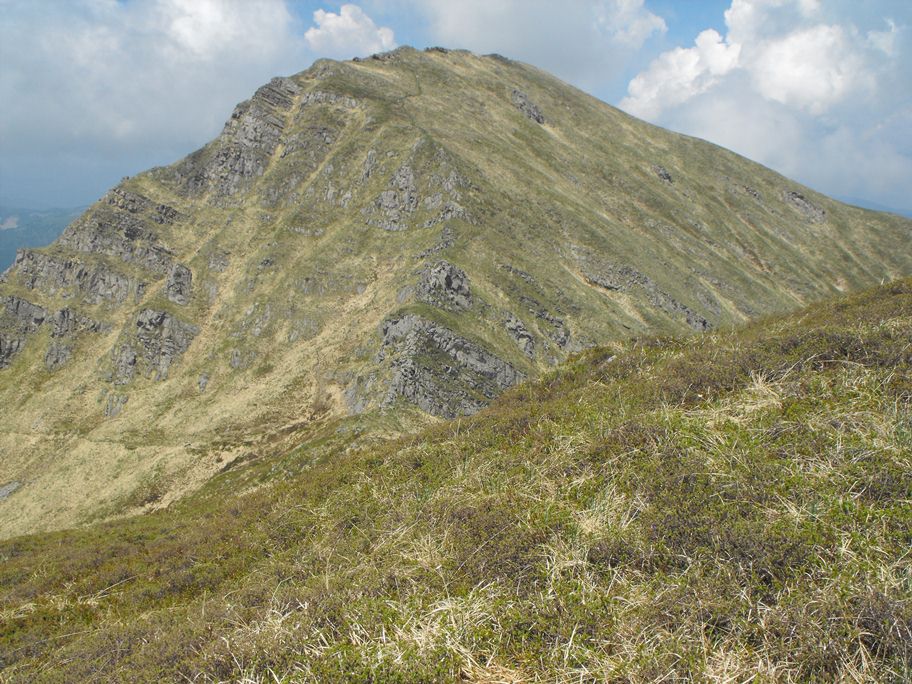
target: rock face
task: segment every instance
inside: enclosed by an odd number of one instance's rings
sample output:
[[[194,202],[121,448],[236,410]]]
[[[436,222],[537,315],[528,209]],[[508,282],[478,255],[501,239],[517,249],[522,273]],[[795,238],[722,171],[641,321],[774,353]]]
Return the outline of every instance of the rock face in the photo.
[[[116,385],[128,384],[135,376],[138,364],[144,367],[146,373],[158,381],[167,378],[169,369],[173,362],[186,351],[199,331],[198,327],[180,320],[166,312],[149,309],[143,309],[135,320],[135,333],[131,339],[119,345],[113,353],[113,380]]]
[[[176,169],[180,185],[191,196],[212,192],[218,198],[230,198],[249,188],[253,180],[262,175],[281,140],[286,123],[286,117],[301,89],[293,79],[276,78],[256,91],[251,99],[237,106],[217,142],[191,156]]]
[[[417,296],[419,300],[437,307],[449,310],[456,311],[470,308],[472,304],[468,278],[463,270],[446,261],[440,260],[425,269],[417,289]]]
[[[804,195],[800,192],[796,191],[789,191],[784,193],[784,197],[785,201],[797,209],[802,214],[803,214],[810,223],[821,223],[826,221],[826,211],[813,203]]]
[[[545,124],[545,118],[536,104],[532,102],[526,94],[520,90],[514,89],[512,93],[512,101],[515,107],[532,120],[539,124]]]
[[[173,265],[173,253],[158,241],[156,232],[150,225],[158,215],[142,217],[109,207],[98,206],[69,226],[58,241],[58,245],[79,252],[109,256],[159,275],[167,274]]]
[[[42,325],[48,317],[48,312],[41,307],[15,296],[5,296],[0,299],[3,308],[0,312],[0,368],[6,368],[15,356],[22,350],[28,337],[36,332]]]
[[[63,258],[32,250],[21,250],[17,255],[13,273],[15,281],[30,290],[41,290],[50,294],[59,294],[64,297],[76,297],[88,304],[112,303],[120,305],[132,297],[141,296],[145,286],[143,282],[117,271],[114,267],[102,262],[86,263],[76,258]]]
[[[388,406],[400,397],[431,414],[450,418],[475,413],[499,393],[523,380],[524,374],[482,347],[433,322],[413,314],[385,321],[382,328],[382,347],[381,358],[392,358],[392,377],[385,402]]]
[[[533,358],[535,350],[534,338],[521,320],[509,313],[504,325],[507,331],[528,358]]]
[[[170,273],[166,285],[166,297],[171,301],[180,305],[186,305],[189,301],[192,278],[191,270],[182,264],[175,264]]]
[[[52,325],[51,336],[51,343],[45,356],[45,364],[48,370],[55,370],[66,363],[71,357],[76,337],[83,333],[100,333],[107,332],[111,327],[107,324],[93,319],[71,309],[63,309],[56,312],[49,321]]]
[[[404,230],[408,228],[406,221],[407,215],[414,213],[417,209],[419,201],[417,187],[413,170],[410,166],[404,165],[398,169],[390,180],[389,189],[383,191],[374,204],[383,216],[376,224],[385,230],[394,231]]]
[[[635,291],[642,293],[652,306],[667,314],[683,318],[689,327],[698,331],[705,331],[712,327],[708,320],[661,289],[652,279],[628,265],[617,265],[590,255],[582,255],[580,259],[580,265],[587,282],[610,291],[628,292]]]
[[[109,326],[70,309],[65,308],[52,314],[42,307],[15,296],[0,297],[3,308],[0,318],[0,368],[8,366],[13,358],[25,347],[29,337],[33,335],[46,324],[50,325],[51,344],[45,358],[46,367],[52,370],[66,362],[69,358],[75,338],[80,334],[85,332],[98,333],[107,331]]]

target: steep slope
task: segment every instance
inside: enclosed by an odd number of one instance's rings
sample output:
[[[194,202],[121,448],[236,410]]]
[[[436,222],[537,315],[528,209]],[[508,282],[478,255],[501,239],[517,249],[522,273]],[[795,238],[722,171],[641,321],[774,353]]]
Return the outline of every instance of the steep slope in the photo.
[[[94,527],[0,542],[0,678],[9,682],[99,681],[394,682],[652,682],[656,681],[907,682],[912,671],[912,539],[912,279],[735,331],[593,349],[538,381],[517,388],[474,417],[437,426],[414,437],[354,453],[299,454],[222,475],[171,509]],[[265,470],[302,472],[245,496],[232,495],[245,480],[257,481]]]
[[[650,333],[702,331],[912,272],[912,221],[841,205],[728,151],[639,122],[537,70],[496,56],[404,49],[366,60],[342,63],[321,61],[295,77],[274,80],[237,108],[218,139],[176,164],[125,180],[80,217],[47,249],[21,251],[0,285],[0,483],[0,535],[65,526],[140,508],[165,505],[235,461],[282,452],[306,439],[328,417],[382,413],[374,430],[397,431],[438,416],[470,415],[508,387],[595,343]]]

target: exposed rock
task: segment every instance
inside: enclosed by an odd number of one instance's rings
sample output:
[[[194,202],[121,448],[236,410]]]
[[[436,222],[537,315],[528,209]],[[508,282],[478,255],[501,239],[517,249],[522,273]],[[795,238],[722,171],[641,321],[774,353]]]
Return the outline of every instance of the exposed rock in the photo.
[[[500,267],[523,280],[530,285],[537,286],[537,284],[533,276],[528,273],[509,264],[504,264]]]
[[[113,381],[116,384],[121,385],[129,383],[135,375],[137,360],[137,355],[132,346],[125,344],[115,348],[112,353]]]
[[[140,291],[141,283],[101,262],[85,263],[73,257],[59,257],[32,250],[19,250],[11,276],[20,284],[28,289],[36,289],[52,295],[59,294],[66,297],[78,294],[85,303],[96,304],[107,302],[118,304],[125,302],[131,295],[137,295]]]
[[[460,310],[470,308],[472,303],[468,278],[464,271],[451,263],[441,260],[425,268],[416,290],[418,300],[447,310]]]
[[[175,263],[168,277],[165,289],[165,293],[168,300],[180,305],[185,305],[189,302],[192,279],[192,273],[189,268],[179,263]]]
[[[535,347],[533,337],[520,319],[510,314],[507,318],[504,325],[507,331],[527,357],[533,358]]]
[[[257,358],[256,352],[252,350],[244,351],[236,348],[231,351],[229,359],[229,366],[236,370],[244,370],[250,367]]]
[[[45,358],[45,364],[50,369],[54,369],[68,360],[72,351],[71,341],[73,337],[82,332],[100,332],[108,329],[107,325],[66,308],[51,315],[44,308],[17,297],[5,297],[0,299],[5,307],[0,315],[0,368],[7,366],[13,357],[22,350],[29,336],[33,334],[46,323],[52,325],[51,334],[52,342]]]
[[[515,89],[512,92],[512,102],[518,109],[530,119],[540,124],[545,124],[545,118],[537,105],[529,99],[529,97],[522,91]]]
[[[305,94],[301,97],[300,106],[303,107],[314,104],[324,104],[336,106],[348,109],[356,109],[359,105],[358,101],[350,96],[321,91],[314,91]]]
[[[785,200],[803,214],[810,223],[823,223],[826,219],[826,211],[822,208],[814,204],[800,192],[794,191],[788,191],[783,194]]]
[[[286,113],[291,107],[301,88],[291,79],[276,78],[256,91],[253,98],[238,105],[215,143],[186,159],[177,169],[178,184],[189,194],[193,195],[211,191],[219,198],[231,197],[248,188],[252,181],[263,174],[272,156],[282,139]]]
[[[48,370],[52,371],[64,365],[71,357],[73,351],[71,346],[67,344],[59,342],[52,342],[49,346],[48,350],[45,356],[45,365]]]
[[[745,193],[746,193],[758,201],[762,201],[762,197],[759,191],[754,188],[750,186],[744,185],[742,187]]]
[[[198,389],[200,393],[204,393],[206,391],[209,381],[209,375],[206,373],[204,373],[199,376],[198,383]]]
[[[0,304],[2,308],[0,312],[0,368],[8,367],[12,360],[23,348],[29,336],[38,331],[48,317],[48,312],[42,307],[15,296],[0,297]]]
[[[628,265],[618,265],[599,259],[592,255],[580,254],[578,251],[577,255],[583,275],[590,284],[612,291],[628,292],[635,289],[643,293],[653,306],[668,314],[683,317],[689,327],[698,331],[705,331],[712,327],[705,317],[678,301],[662,289],[649,277]]]
[[[147,374],[154,375],[156,380],[165,379],[172,363],[187,350],[199,330],[196,326],[178,319],[166,312],[149,309],[143,309],[136,318],[136,332],[132,339],[116,348],[113,354],[114,378],[115,384],[125,384],[131,381],[135,375],[137,365],[140,360],[145,364]]]
[[[550,312],[538,301],[524,295],[520,297],[520,301],[528,307],[528,311],[534,315],[540,321],[550,327],[549,336],[559,347],[564,348],[570,343],[571,335],[563,320]]]
[[[126,395],[114,393],[109,393],[106,402],[104,410],[104,415],[107,417],[115,417],[120,414],[127,403],[129,397]]]
[[[133,214],[146,213],[152,221],[159,224],[172,224],[182,218],[177,210],[167,205],[156,203],[144,196],[127,190],[121,187],[116,187],[107,193],[103,199],[108,204]]]
[[[387,320],[383,325],[381,358],[392,357],[392,378],[384,405],[389,405],[401,397],[429,413],[448,418],[475,413],[501,392],[524,379],[523,374],[489,351],[463,338],[441,325],[412,314],[408,314],[399,318]]]
[[[223,272],[228,268],[229,262],[228,254],[221,252],[214,252],[209,256],[208,263],[208,268],[213,271],[218,272]]]
[[[0,486],[0,502],[6,499],[18,489],[21,487],[21,483],[18,481],[12,481]]]
[[[456,234],[452,227],[448,225],[445,225],[442,230],[439,240],[436,244],[420,253],[417,258],[422,259],[442,251],[444,251],[455,244]]]
[[[379,219],[373,219],[369,222],[388,231],[399,231],[407,229],[406,216],[415,212],[419,205],[418,190],[413,170],[409,165],[402,165],[395,173],[391,179],[389,189],[382,192],[375,202],[375,206],[383,216]]]
[[[56,312],[51,318],[51,322],[53,326],[51,334],[52,338],[57,338],[70,337],[83,332],[99,333],[104,332],[111,328],[108,324],[95,320],[69,308],[65,308]]]
[[[362,172],[360,181],[363,185],[372,175],[377,163],[376,152],[372,148],[367,154],[362,168]]]
[[[108,255],[133,264],[160,275],[166,275],[171,269],[173,262],[173,253],[159,242],[157,235],[142,216],[109,206],[98,206],[85,214],[66,229],[58,241],[58,245],[82,252]]]
[[[672,177],[669,171],[660,165],[653,165],[652,168],[655,173],[659,178],[661,180],[667,183],[671,184],[674,182]]]

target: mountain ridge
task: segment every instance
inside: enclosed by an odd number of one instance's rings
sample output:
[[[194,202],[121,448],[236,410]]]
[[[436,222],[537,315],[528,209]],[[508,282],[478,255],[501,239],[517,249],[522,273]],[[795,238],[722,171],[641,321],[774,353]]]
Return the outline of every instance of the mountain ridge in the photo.
[[[166,505],[237,460],[259,458],[303,440],[328,417],[374,416],[392,432],[478,410],[505,389],[600,341],[722,327],[912,272],[912,256],[900,248],[912,237],[912,222],[842,205],[721,148],[645,124],[527,65],[462,51],[402,49],[356,62],[320,61],[294,77],[274,79],[237,107],[219,137],[183,160],[125,180],[80,217],[47,249],[21,251],[0,285],[0,397],[9,408],[0,422],[0,482],[23,483],[0,503],[0,535],[70,525],[104,516]],[[142,500],[151,483],[159,498]]]

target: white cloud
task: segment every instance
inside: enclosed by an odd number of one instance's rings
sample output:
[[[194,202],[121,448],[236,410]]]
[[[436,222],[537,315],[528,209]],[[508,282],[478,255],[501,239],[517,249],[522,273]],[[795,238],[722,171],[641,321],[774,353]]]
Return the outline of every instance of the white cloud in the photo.
[[[339,14],[317,12],[317,25],[306,34],[289,0],[73,0],[52,3],[29,0],[0,0],[0,142],[0,189],[6,202],[69,205],[87,202],[125,174],[178,159],[216,135],[236,104],[274,76],[305,70],[315,58],[339,49],[353,54],[392,46],[392,31],[378,28],[356,5],[343,5]]]
[[[569,0],[559,3],[548,0],[406,0],[407,4],[426,19],[431,40],[448,47],[465,48],[481,53],[495,52],[534,64],[576,84],[592,88],[602,85],[618,75],[649,39],[666,31],[664,19],[646,9],[643,0]]]
[[[388,50],[396,47],[393,30],[386,27],[377,27],[373,20],[358,6],[345,3],[338,14],[327,12],[321,9],[314,12],[315,27],[310,28],[305,34],[305,39],[312,50],[318,54],[343,58]]]
[[[821,114],[848,94],[864,85],[868,79],[863,57],[840,26],[819,25],[793,32],[778,40],[767,42],[759,47],[753,60],[747,67],[753,75],[758,91],[769,99],[803,108],[814,114]]]
[[[651,64],[648,70],[636,76],[629,85],[629,95],[621,104],[622,108],[638,116],[649,118],[655,117],[668,107],[685,102],[695,95],[705,92],[715,84],[719,78],[737,67],[740,53],[740,45],[727,45],[715,30],[709,29],[699,33],[693,48],[677,48],[664,53]]]
[[[908,206],[908,180],[912,166],[912,126],[896,126],[896,112],[912,111],[912,89],[903,85],[912,82],[908,32],[892,18],[877,14],[873,5],[826,3],[809,0],[733,0],[724,15],[727,29],[725,37],[711,30],[701,32],[692,48],[677,48],[664,52],[630,81],[621,108],[659,124],[717,142],[831,194],[867,197],[887,205]],[[898,117],[908,124],[910,116]]]

